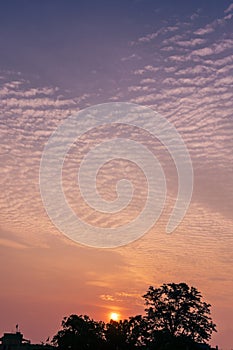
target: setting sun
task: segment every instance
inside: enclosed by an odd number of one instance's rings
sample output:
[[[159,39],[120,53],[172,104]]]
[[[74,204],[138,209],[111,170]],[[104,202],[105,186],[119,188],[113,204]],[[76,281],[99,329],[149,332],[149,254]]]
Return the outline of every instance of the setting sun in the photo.
[[[121,316],[117,313],[114,312],[110,313],[110,320],[117,321],[119,320],[119,316]]]

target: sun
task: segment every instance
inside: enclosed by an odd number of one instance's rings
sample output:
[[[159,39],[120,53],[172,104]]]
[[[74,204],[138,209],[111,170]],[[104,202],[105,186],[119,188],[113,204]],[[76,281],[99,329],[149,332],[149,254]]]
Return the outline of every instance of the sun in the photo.
[[[110,320],[117,321],[119,320],[120,315],[119,314],[115,312],[111,312],[110,315]]]

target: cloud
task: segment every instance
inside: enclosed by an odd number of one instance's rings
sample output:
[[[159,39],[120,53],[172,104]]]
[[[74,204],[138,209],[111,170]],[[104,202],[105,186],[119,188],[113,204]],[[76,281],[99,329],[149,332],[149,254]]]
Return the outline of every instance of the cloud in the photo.
[[[208,34],[212,33],[213,31],[214,33],[214,27],[210,25],[207,25],[206,27],[198,29],[194,32],[194,34],[202,36]]]
[[[181,40],[185,40],[183,39],[187,38],[187,34],[185,34],[181,33],[183,34],[178,34],[170,36],[170,37],[163,40],[162,43],[162,44],[166,45],[173,44]]]
[[[152,84],[156,83],[156,80],[151,78],[146,78],[141,80],[141,84]]]
[[[203,209],[202,220],[206,234],[209,223],[205,225],[205,214],[212,219],[216,212],[220,217],[215,225],[219,228],[221,222],[223,227],[231,228],[229,218],[233,209],[231,204],[232,188],[231,165],[233,161],[232,156],[232,139],[231,135],[232,125],[232,76],[233,60],[231,35],[219,33],[215,36],[198,37],[221,22],[213,22],[197,30],[184,32],[177,27],[169,27],[139,38],[140,45],[135,46],[135,53],[123,56],[122,61],[142,56],[142,60],[135,60],[132,71],[122,74],[124,79],[118,81],[116,90],[108,91],[109,99],[130,101],[150,106],[160,112],[177,127],[189,149],[194,163],[194,170],[197,175],[195,186],[199,189],[198,197],[193,200]],[[52,239],[59,239],[67,245],[72,245],[53,225],[49,220],[41,202],[38,183],[38,174],[41,154],[46,141],[59,124],[70,114],[90,104],[106,101],[106,91],[92,94],[83,91],[77,96],[70,97],[68,93],[56,87],[46,86],[38,87],[19,76],[10,78],[1,73],[3,77],[0,93],[1,99],[1,121],[0,126],[1,140],[2,188],[0,198],[2,210],[2,219],[7,227],[16,233],[17,238],[2,237],[0,243],[5,246],[12,246],[15,241],[15,248],[21,249],[28,238],[31,245],[48,247]],[[127,212],[119,217],[101,217],[90,211],[81,203],[81,199],[74,189],[76,185],[77,165],[84,153],[104,136],[101,132],[95,132],[85,136],[74,150],[68,155],[64,170],[64,185],[68,200],[76,211],[82,209],[84,218],[100,225],[115,225],[127,219]],[[101,191],[112,199],[112,182],[115,175],[112,166],[109,174],[103,170]],[[108,289],[112,278],[110,273],[103,278],[91,275],[87,285]],[[190,212],[189,222],[185,228],[190,233],[198,230],[198,215],[195,210]],[[102,300],[109,298],[124,298],[109,291],[105,293],[101,290]],[[156,39],[156,47],[147,52],[144,45]],[[151,148],[158,151],[151,140],[143,139]],[[176,189],[176,184],[170,179],[172,194]],[[162,226],[156,227],[152,231],[164,231]],[[139,179],[134,179],[136,185],[140,186]],[[171,244],[170,256],[175,247]],[[136,197],[139,203],[141,198],[138,193]],[[220,187],[219,178],[225,186]],[[228,230],[224,228],[222,232],[226,235]],[[164,50],[164,45],[168,45],[169,50]],[[150,246],[147,241],[145,250]],[[182,238],[178,238],[182,247]],[[170,165],[163,161],[169,169]],[[163,243],[163,237],[159,236]]]
[[[160,67],[156,67],[151,65],[147,65],[143,67],[143,68],[135,70],[133,73],[135,75],[142,75],[148,73],[155,73],[159,71],[160,69]]]
[[[140,42],[142,43],[149,42],[158,37],[162,32],[160,29],[159,31],[152,33],[148,34],[145,36],[139,38],[138,40],[139,44]]]
[[[196,50],[191,53],[191,55],[204,56],[209,56],[213,54],[214,52],[213,48],[208,47],[204,47],[206,48],[198,49]]]
[[[113,296],[112,295],[108,295],[102,294],[101,296],[100,294],[100,299],[104,300],[105,301],[109,301],[114,302],[115,300]]]
[[[104,294],[99,295],[100,299],[110,303],[126,305],[128,306],[134,303],[136,305],[140,305],[140,307],[143,303],[142,298],[142,293],[138,293],[132,292],[133,293],[122,291],[118,291],[120,292],[116,292],[112,295]]]
[[[224,12],[227,13],[231,12],[233,9],[233,3],[232,3],[228,6],[227,10],[226,8]]]
[[[15,249],[23,249],[30,248],[30,242],[29,242],[16,234],[10,231],[5,229],[2,227],[0,227],[0,246]]]
[[[168,27],[164,27],[155,32],[151,33],[148,34],[139,38],[138,37],[138,42],[141,43],[147,43],[155,39],[160,36],[168,33],[172,33],[178,30],[178,26],[166,26]]]
[[[177,44],[182,47],[186,47],[191,48],[196,46],[205,44],[206,43],[206,39],[196,38],[193,39],[184,41],[178,41]]]
[[[38,173],[42,151],[46,141],[58,124],[72,112],[79,109],[79,105],[89,96],[86,93],[74,99],[61,97],[61,93],[58,88],[44,87],[34,87],[24,80],[18,81],[9,79],[2,84],[0,89],[1,101],[1,121],[0,125],[1,143],[1,149],[0,154],[2,165],[1,188],[5,189],[1,192],[0,199],[0,204],[2,208],[2,218],[4,225],[14,232],[18,232],[18,238],[25,240],[16,242],[17,247],[22,247],[29,231],[30,233],[28,240],[29,245],[40,245],[44,246],[46,239],[46,235],[49,229],[51,235],[60,235],[49,221],[42,205],[39,189]],[[2,237],[1,242],[2,245],[13,245],[8,237]],[[16,228],[20,225],[20,230]]]
[[[222,40],[216,43],[213,43],[211,46],[198,49],[192,51],[189,57],[192,56],[206,56],[217,55],[225,51],[233,48],[233,39],[224,39],[226,40]]]
[[[21,243],[15,242],[15,241],[3,238],[0,238],[0,246],[3,246],[16,249],[23,249],[28,248],[27,246]]]
[[[136,54],[132,54],[126,57],[122,57],[121,60],[122,62],[126,61],[135,60],[139,60],[142,58],[138,55]]]
[[[223,18],[226,20],[228,20],[232,19],[233,15],[233,14],[229,14]]]
[[[231,13],[230,15],[224,16],[217,19],[216,19],[202,28],[200,28],[194,31],[194,34],[202,36],[209,34],[213,32],[217,29],[223,27],[225,24],[226,26],[227,21],[231,19],[232,18]]]

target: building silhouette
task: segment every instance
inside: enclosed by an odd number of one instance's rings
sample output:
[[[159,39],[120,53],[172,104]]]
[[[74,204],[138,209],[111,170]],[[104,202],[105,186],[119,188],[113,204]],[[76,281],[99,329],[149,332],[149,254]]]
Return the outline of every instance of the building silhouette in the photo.
[[[24,338],[22,333],[18,330],[18,324],[16,327],[16,332],[14,333],[4,333],[2,337],[0,339],[0,350],[46,350],[50,350],[54,348],[50,345],[41,343],[42,344],[31,344],[31,341]]]

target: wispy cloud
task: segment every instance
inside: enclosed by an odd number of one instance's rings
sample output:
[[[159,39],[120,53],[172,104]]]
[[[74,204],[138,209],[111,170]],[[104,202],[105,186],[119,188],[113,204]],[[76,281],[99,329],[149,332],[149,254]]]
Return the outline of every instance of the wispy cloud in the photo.
[[[232,12],[233,10],[233,3],[232,3],[228,6],[227,10],[226,8],[224,12],[227,13]]]
[[[172,33],[178,30],[178,26],[167,26],[155,31],[157,32],[150,33],[146,35],[139,38],[138,39],[138,43],[146,43],[150,42],[160,36],[168,33]]]

